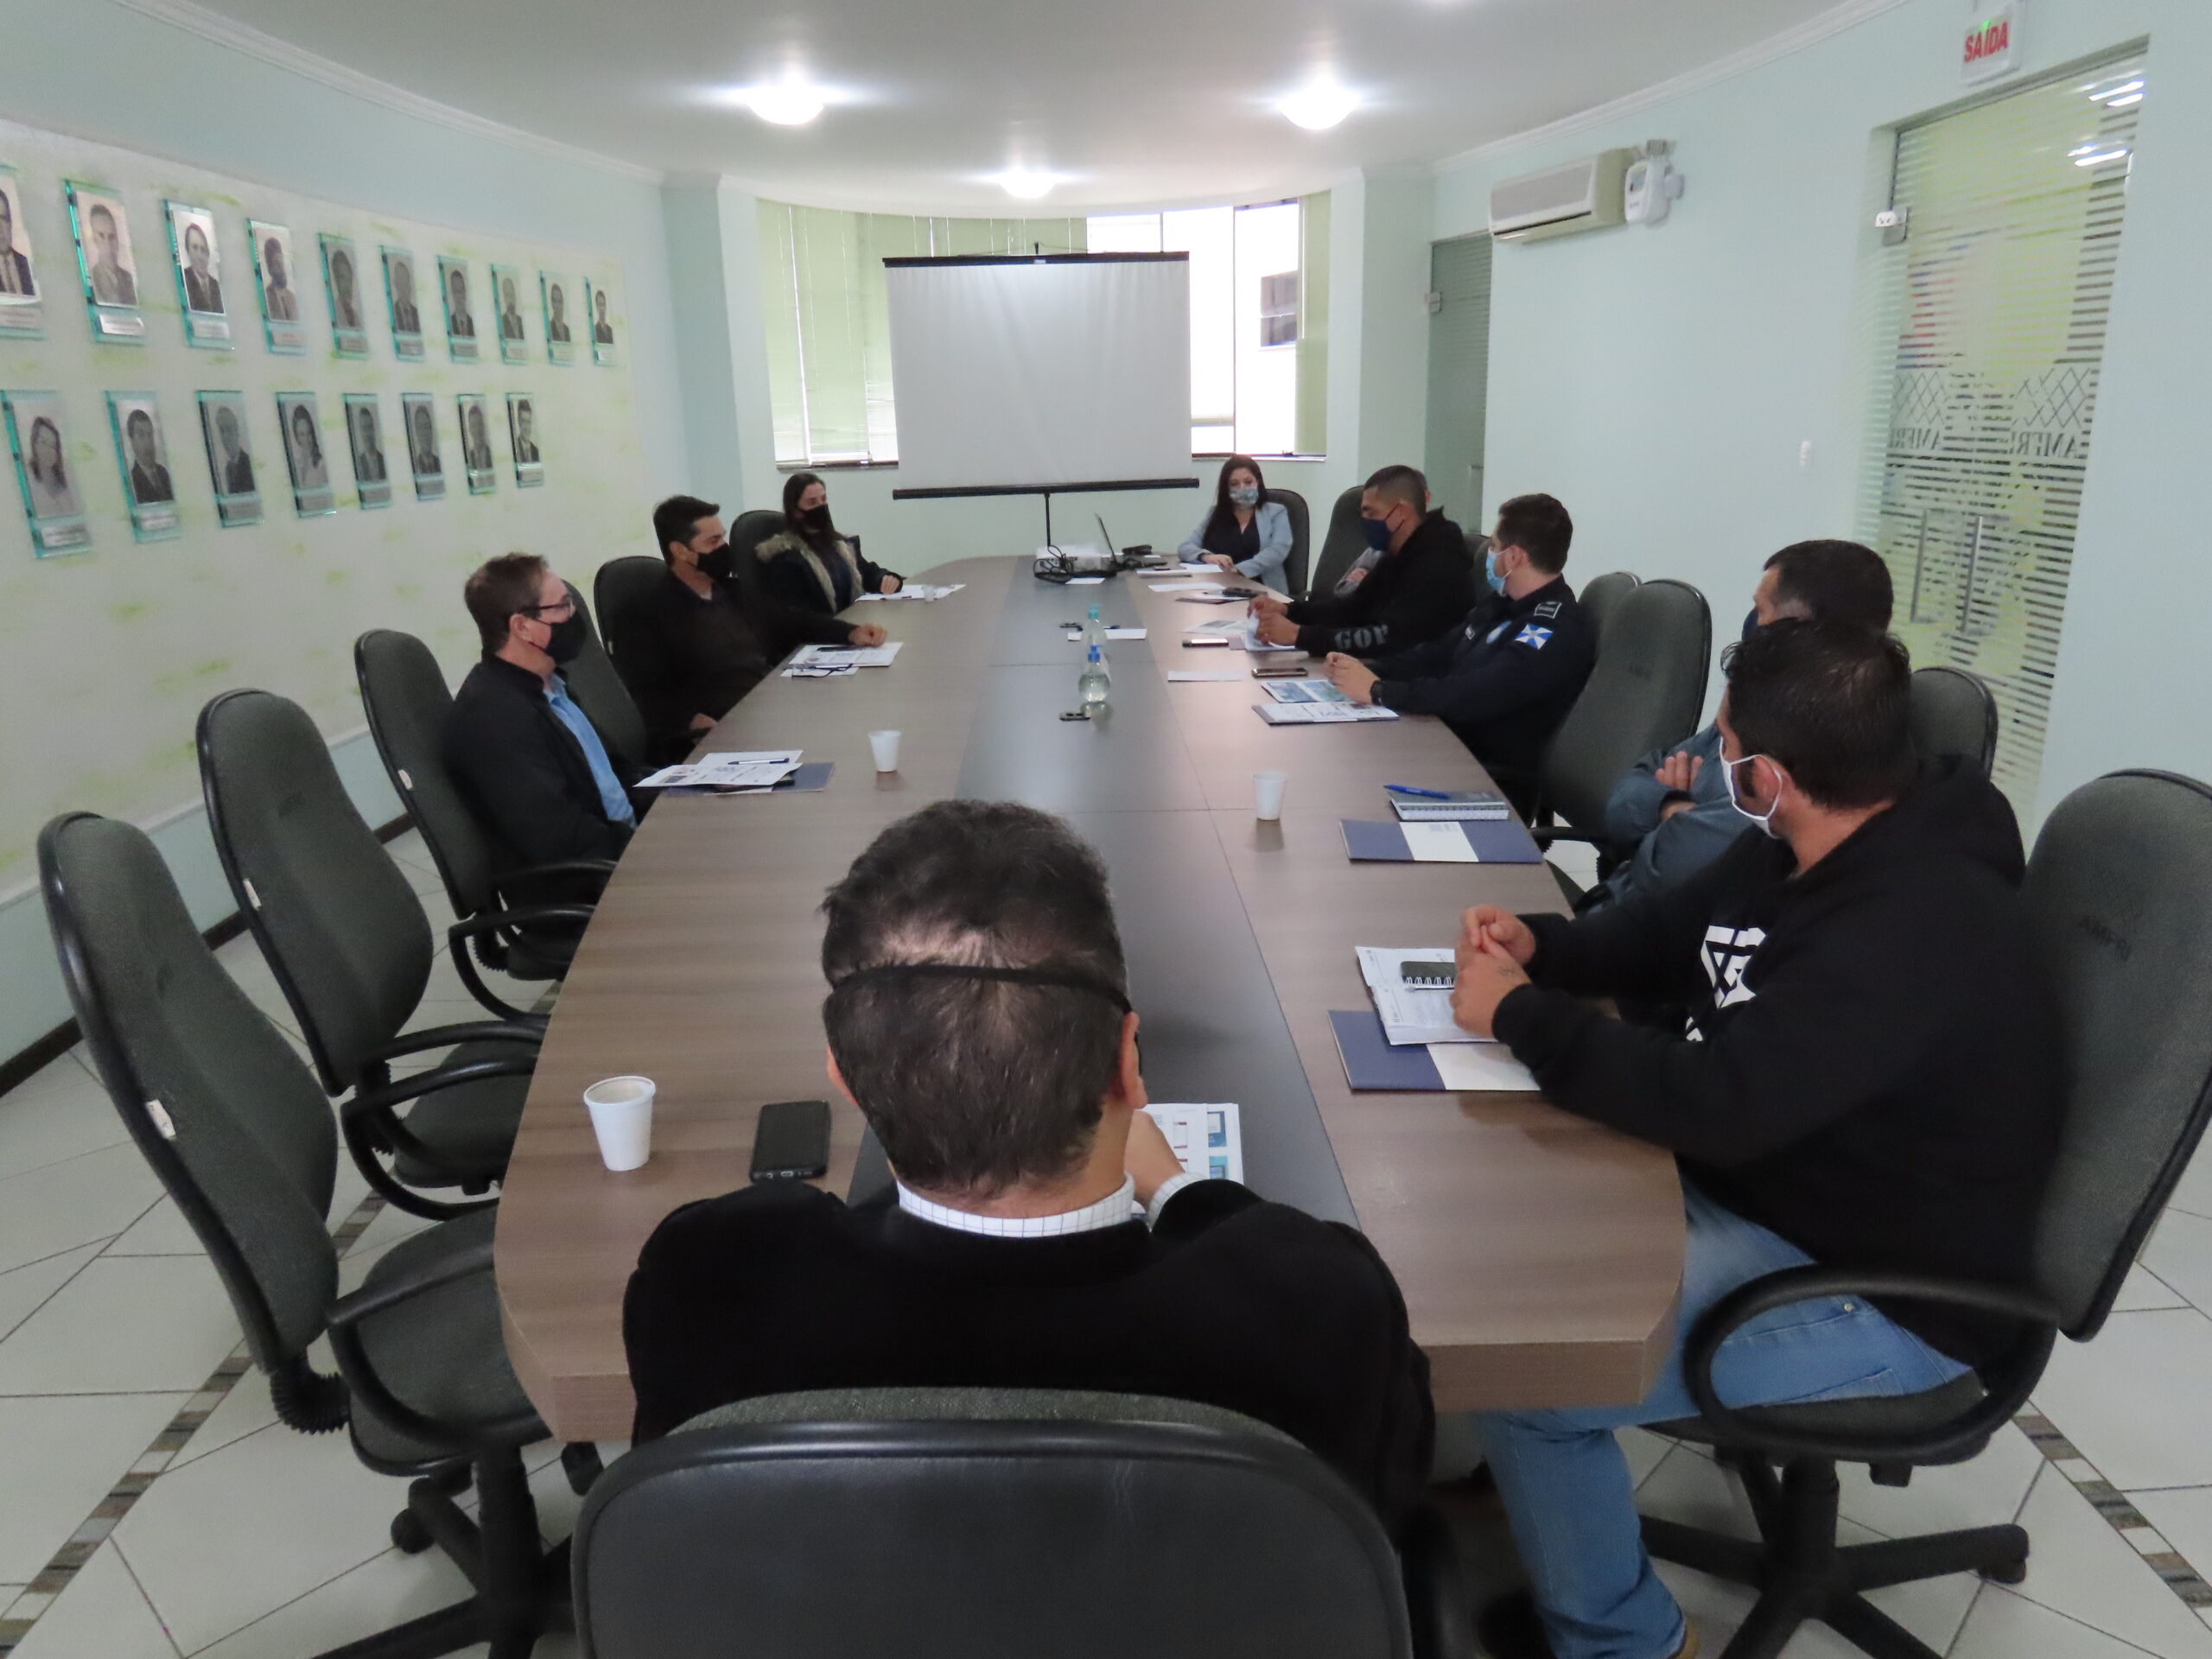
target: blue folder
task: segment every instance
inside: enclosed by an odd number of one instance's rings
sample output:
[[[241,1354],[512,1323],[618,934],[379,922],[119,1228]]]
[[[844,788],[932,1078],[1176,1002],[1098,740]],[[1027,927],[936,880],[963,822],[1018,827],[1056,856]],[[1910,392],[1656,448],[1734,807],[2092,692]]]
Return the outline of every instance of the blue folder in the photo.
[[[1494,821],[1451,820],[1465,836],[1478,861],[1487,863],[1539,863],[1543,856],[1526,829],[1516,818]],[[1355,861],[1414,861],[1399,823],[1393,821],[1342,820],[1341,827],[1349,857]]]
[[[1420,1044],[1394,1046],[1388,1042],[1380,1016],[1371,1007],[1356,1011],[1332,1011],[1329,1018],[1349,1084],[1354,1090],[1441,1091],[1445,1085],[1427,1047]]]

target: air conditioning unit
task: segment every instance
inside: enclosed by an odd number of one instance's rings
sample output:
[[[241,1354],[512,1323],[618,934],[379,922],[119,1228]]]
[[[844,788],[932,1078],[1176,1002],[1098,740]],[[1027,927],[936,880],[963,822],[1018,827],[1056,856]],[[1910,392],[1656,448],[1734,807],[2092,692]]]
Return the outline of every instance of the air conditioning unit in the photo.
[[[1572,163],[1494,185],[1491,195],[1490,231],[1498,239],[1536,240],[1624,224],[1624,180],[1636,152],[1621,147]]]

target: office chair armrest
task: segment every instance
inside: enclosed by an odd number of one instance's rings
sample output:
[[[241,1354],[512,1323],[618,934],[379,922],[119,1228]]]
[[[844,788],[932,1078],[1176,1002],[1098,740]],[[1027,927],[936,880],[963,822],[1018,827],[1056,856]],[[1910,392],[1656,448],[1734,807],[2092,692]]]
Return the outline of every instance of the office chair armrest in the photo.
[[[484,1040],[508,1040],[536,1046],[542,1043],[544,1034],[543,1019],[533,1016],[523,1020],[482,1020],[442,1027],[406,1033],[368,1052],[367,1061],[378,1063],[431,1049],[453,1046],[464,1042]]]
[[[364,1319],[387,1311],[418,1295],[473,1275],[491,1271],[493,1264],[493,1243],[489,1239],[415,1274],[393,1277],[390,1281],[344,1294],[331,1304],[325,1319],[332,1332],[352,1327]]]
[[[493,887],[505,894],[510,887],[521,887],[554,878],[578,875],[595,875],[603,879],[611,876],[617,866],[613,860],[585,858],[556,861],[499,874],[493,877]]]
[[[455,923],[448,929],[448,950],[467,988],[480,1004],[503,1020],[521,1020],[540,1017],[505,1001],[484,983],[467,941],[550,921],[573,921],[588,925],[595,912],[592,906],[582,905],[536,906],[481,914]]]
[[[537,1062],[535,1055],[526,1059],[487,1059],[432,1069],[365,1092],[358,1090],[340,1106],[340,1126],[356,1165],[371,1186],[389,1202],[410,1213],[437,1220],[452,1219],[490,1206],[495,1198],[457,1204],[429,1198],[403,1184],[376,1157],[379,1148],[404,1154],[430,1166],[451,1168],[445,1160],[415,1136],[392,1109],[401,1103],[448,1086],[498,1077],[531,1076]],[[476,1171],[462,1172],[467,1179],[477,1179]]]
[[[2056,1338],[2060,1315],[2044,1298],[2027,1291],[1974,1281],[1901,1273],[1828,1268],[1815,1265],[1770,1274],[1740,1287],[1708,1310],[1689,1334],[1683,1361],[1686,1383],[1705,1423],[1770,1452],[1871,1464],[1936,1461],[1988,1438],[2026,1403]],[[1764,1313],[1816,1298],[1846,1296],[1913,1300],[2000,1317],[2019,1323],[2023,1332],[2014,1351],[1990,1370],[1983,1398],[1951,1421],[1905,1437],[1877,1440],[1817,1434],[1756,1422],[1719,1401],[1712,1370],[1724,1342],[1741,1326]]]

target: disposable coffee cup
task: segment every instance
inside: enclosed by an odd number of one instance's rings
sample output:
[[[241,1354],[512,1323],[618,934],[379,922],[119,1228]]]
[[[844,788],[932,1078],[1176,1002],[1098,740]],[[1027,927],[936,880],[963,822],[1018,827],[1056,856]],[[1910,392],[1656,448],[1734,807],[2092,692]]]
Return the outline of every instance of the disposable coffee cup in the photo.
[[[607,1169],[617,1172],[634,1170],[649,1160],[652,1112],[656,1087],[652,1079],[639,1076],[621,1076],[597,1082],[584,1091],[583,1099],[589,1112],[603,1162]]]
[[[873,753],[875,770],[879,772],[897,772],[900,732],[897,730],[881,730],[869,733],[868,736]]]
[[[1279,771],[1255,772],[1253,776],[1256,818],[1262,821],[1280,820],[1287,775]]]

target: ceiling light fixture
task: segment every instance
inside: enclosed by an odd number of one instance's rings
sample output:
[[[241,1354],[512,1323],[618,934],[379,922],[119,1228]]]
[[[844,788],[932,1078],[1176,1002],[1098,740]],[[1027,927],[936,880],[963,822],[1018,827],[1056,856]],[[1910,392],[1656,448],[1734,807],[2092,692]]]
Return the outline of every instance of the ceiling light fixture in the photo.
[[[1282,114],[1297,126],[1308,130],[1325,130],[1339,124],[1359,105],[1357,96],[1332,81],[1319,81],[1281,99],[1277,107]]]
[[[1018,168],[1013,168],[992,176],[991,181],[996,183],[1008,194],[1019,200],[1030,200],[1039,199],[1049,194],[1059,181],[1049,172]]]
[[[741,95],[741,101],[760,118],[770,124],[788,126],[802,125],[815,120],[823,111],[824,99],[819,92],[798,83],[785,83],[749,88]]]

